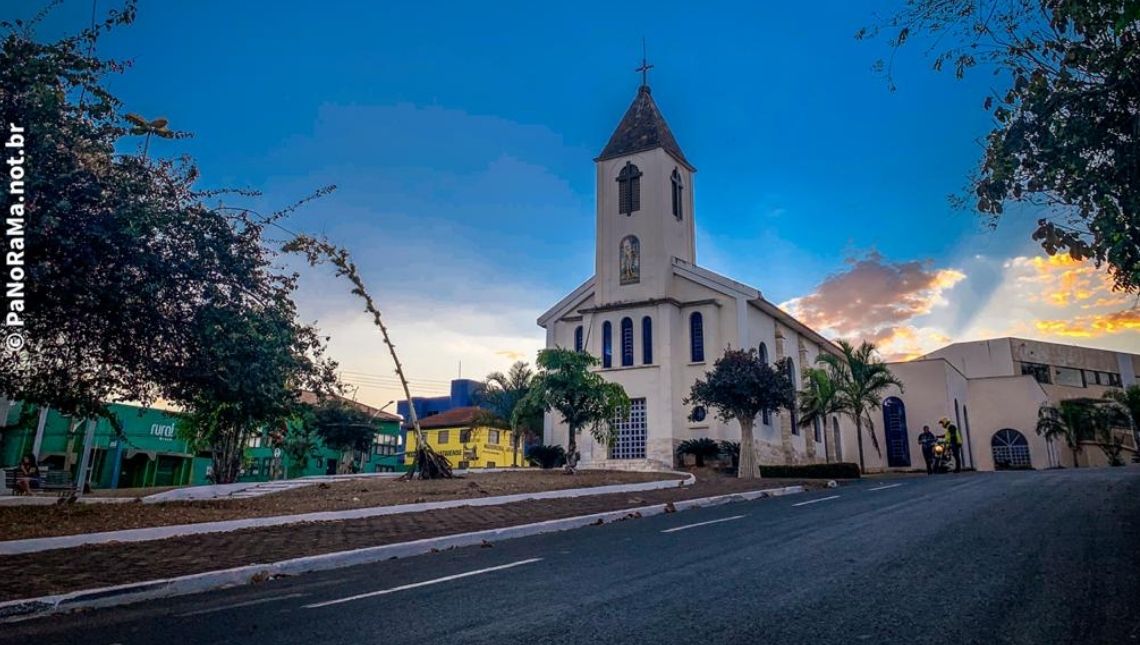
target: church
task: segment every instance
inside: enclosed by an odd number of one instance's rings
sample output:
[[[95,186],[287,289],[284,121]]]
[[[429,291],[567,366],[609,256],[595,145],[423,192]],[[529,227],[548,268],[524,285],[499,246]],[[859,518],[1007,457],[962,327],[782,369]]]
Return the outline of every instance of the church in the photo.
[[[617,440],[610,447],[596,442],[585,431],[578,440],[582,466],[598,468],[655,469],[674,467],[676,446],[684,440],[703,438],[740,442],[740,425],[719,421],[714,411],[684,404],[692,384],[706,373],[727,348],[755,348],[764,360],[775,361],[788,356],[794,365],[793,379],[801,388],[800,369],[813,365],[821,352],[840,353],[835,345],[765,299],[759,290],[699,266],[696,261],[694,191],[695,168],[685,156],[662,115],[645,80],[643,62],[643,80],[635,98],[596,161],[596,254],[594,275],[538,318],[546,333],[546,347],[572,348],[600,357],[600,374],[624,387],[632,402],[630,417],[618,424]],[[837,417],[811,428],[800,428],[792,414],[786,411],[758,419],[753,431],[759,464],[811,463],[855,458],[854,431],[848,420]],[[567,445],[567,427],[556,414],[547,413],[543,443]]]

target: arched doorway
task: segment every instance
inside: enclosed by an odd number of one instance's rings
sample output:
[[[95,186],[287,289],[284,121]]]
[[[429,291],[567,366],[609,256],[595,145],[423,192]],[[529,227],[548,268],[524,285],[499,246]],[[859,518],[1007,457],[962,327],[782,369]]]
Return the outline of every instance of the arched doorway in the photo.
[[[888,467],[910,467],[909,444],[904,403],[898,397],[889,397],[883,403],[884,431],[886,443]]]
[[[1032,468],[1028,443],[1026,437],[1017,430],[1007,428],[997,431],[991,440],[991,445],[995,470],[1026,469]]]

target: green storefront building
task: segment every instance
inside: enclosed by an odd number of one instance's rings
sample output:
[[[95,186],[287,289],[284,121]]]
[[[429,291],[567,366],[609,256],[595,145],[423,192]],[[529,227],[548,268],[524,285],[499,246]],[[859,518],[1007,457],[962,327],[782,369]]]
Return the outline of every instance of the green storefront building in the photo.
[[[174,486],[205,483],[205,473],[210,462],[209,454],[194,454],[185,440],[179,438],[176,430],[180,416],[171,412],[113,403],[109,408],[123,427],[123,437],[117,437],[109,420],[97,419],[94,436],[94,450],[91,457],[90,480],[92,488]],[[86,420],[65,416],[54,410],[48,410],[37,455],[41,468],[69,471],[74,479],[81,460],[86,430]],[[11,467],[17,465],[22,456],[36,451],[35,439],[39,413],[32,409],[31,423],[16,428],[23,407],[17,403],[10,406],[5,427],[0,430],[0,466]],[[116,474],[115,463],[121,464]]]
[[[199,485],[210,483],[208,475],[212,458],[209,452],[195,452],[177,431],[181,419],[179,413],[114,403],[109,407],[123,428],[123,437],[117,437],[108,419],[97,419],[89,470],[91,488],[124,488]],[[240,481],[265,481],[282,478],[355,472],[390,472],[403,469],[403,436],[399,417],[359,404],[354,405],[372,413],[377,427],[372,446],[367,453],[344,453],[319,445],[305,465],[291,463],[269,444],[267,432],[256,433],[247,444]],[[0,419],[5,423],[0,429],[0,468],[15,468],[23,455],[36,453],[42,469],[67,470],[74,480],[82,458],[86,420],[67,417],[53,410],[48,410],[38,451],[35,443],[39,413],[32,409],[21,427],[19,422],[23,406],[15,401],[9,406],[0,398]]]

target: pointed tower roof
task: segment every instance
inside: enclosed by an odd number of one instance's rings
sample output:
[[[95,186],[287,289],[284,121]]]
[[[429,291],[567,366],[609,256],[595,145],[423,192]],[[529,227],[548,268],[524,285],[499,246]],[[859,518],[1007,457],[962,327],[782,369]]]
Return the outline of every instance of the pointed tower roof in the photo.
[[[657,148],[662,148],[690,171],[696,170],[686,159],[658,108],[652,98],[649,86],[644,84],[639,89],[637,96],[627,111],[605,147],[595,161],[601,161]]]

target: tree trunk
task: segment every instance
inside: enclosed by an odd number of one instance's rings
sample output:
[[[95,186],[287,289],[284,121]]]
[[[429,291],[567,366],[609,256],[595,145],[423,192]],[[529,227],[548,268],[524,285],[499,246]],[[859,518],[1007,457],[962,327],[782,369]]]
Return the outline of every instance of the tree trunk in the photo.
[[[857,435],[857,439],[859,458],[860,473],[864,475],[865,471],[864,452],[862,434],[862,415],[856,415],[855,418]]]
[[[574,474],[578,462],[577,453],[576,436],[577,430],[572,427],[569,430],[565,470],[566,474]]]
[[[1079,468],[1078,455],[1079,447],[1073,446],[1075,447],[1071,447],[1073,455],[1073,468]]]
[[[521,440],[519,432],[513,430],[512,435],[512,446],[513,450],[512,461],[512,467],[518,467],[518,457],[519,445]]]
[[[754,479],[758,478],[758,471],[755,454],[753,435],[754,418],[738,419],[741,427],[741,435],[740,452],[738,470],[738,478],[747,479]]]

